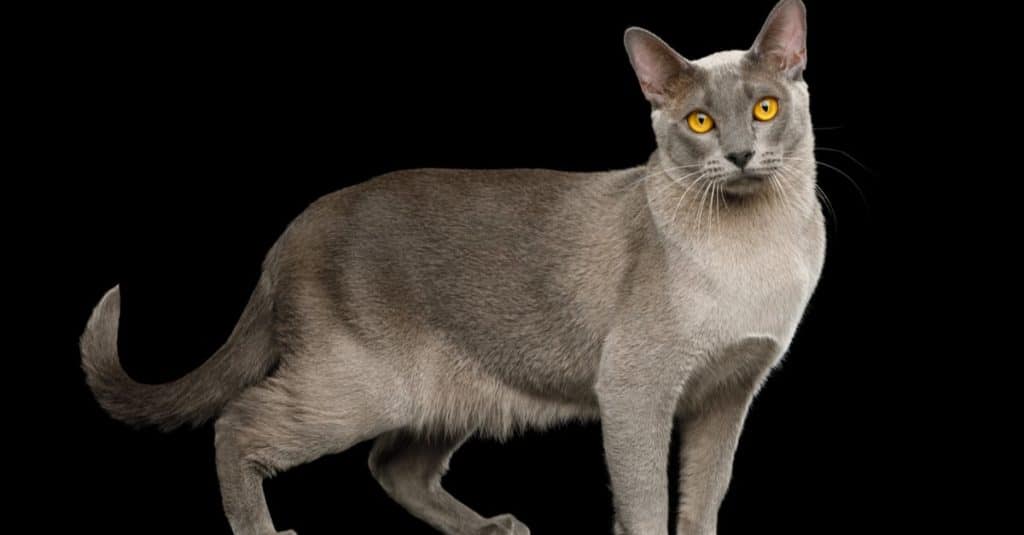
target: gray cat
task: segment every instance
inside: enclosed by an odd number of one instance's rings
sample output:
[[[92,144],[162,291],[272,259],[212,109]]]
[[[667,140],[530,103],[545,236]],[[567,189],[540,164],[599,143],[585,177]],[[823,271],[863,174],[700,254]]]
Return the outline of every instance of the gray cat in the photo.
[[[825,245],[823,218],[816,196],[812,129],[805,81],[806,12],[801,0],[783,0],[775,7],[750,50],[720,52],[693,62],[686,60],[651,33],[634,27],[625,32],[625,45],[651,111],[658,146],[646,165],[620,171],[579,173],[545,170],[419,170],[391,173],[323,197],[292,222],[267,255],[258,284],[228,342],[197,370],[171,384],[143,385],[128,377],[118,363],[119,292],[116,286],[98,304],[81,339],[83,366],[97,400],[114,418],[136,425],[156,425],[166,430],[215,418],[216,460],[224,508],[234,534],[287,534],[275,530],[262,490],[263,478],[375,437],[368,467],[389,495],[423,521],[448,534],[528,534],[529,528],[509,514],[484,519],[439,485],[453,452],[473,434],[502,437],[571,420],[600,419],[613,493],[616,534],[667,535],[668,529],[667,455],[674,422],[682,428],[680,534],[715,534],[718,509],[728,486],[735,447],[751,400],[789,345],[821,271]]]

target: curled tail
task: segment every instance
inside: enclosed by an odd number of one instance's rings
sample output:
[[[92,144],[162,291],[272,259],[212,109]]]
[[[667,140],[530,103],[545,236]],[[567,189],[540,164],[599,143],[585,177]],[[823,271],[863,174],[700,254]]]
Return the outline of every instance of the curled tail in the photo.
[[[117,346],[120,305],[119,287],[115,286],[105,294],[93,311],[80,341],[82,364],[89,386],[100,405],[114,418],[135,426],[156,425],[162,430],[167,431],[189,424],[197,426],[215,416],[224,405],[248,386],[256,383],[268,374],[277,361],[277,353],[272,346],[271,329],[271,304],[265,275],[249,301],[228,340],[210,359],[189,374],[172,382],[155,385],[142,384],[131,379],[120,365]]]

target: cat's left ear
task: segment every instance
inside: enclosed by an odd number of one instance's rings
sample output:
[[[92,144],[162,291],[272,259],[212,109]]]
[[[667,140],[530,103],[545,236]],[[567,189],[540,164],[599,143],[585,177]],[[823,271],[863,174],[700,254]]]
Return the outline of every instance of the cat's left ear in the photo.
[[[781,0],[773,9],[763,26],[749,53],[754,61],[765,68],[782,73],[790,79],[797,80],[801,78],[807,62],[806,37],[807,29],[805,4],[800,0]]]

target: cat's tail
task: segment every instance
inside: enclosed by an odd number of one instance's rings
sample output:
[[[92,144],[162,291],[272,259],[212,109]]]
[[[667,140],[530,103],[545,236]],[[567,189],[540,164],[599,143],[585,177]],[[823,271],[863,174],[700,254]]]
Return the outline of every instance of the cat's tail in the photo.
[[[119,286],[115,286],[105,294],[93,311],[80,341],[82,364],[89,386],[100,405],[114,418],[135,426],[155,425],[165,432],[189,424],[195,427],[215,416],[225,404],[244,389],[265,377],[276,363],[278,352],[273,349],[271,330],[271,302],[266,278],[264,274],[228,340],[210,359],[186,376],[168,383],[153,385],[139,383],[129,377],[120,364],[117,348],[120,302]]]

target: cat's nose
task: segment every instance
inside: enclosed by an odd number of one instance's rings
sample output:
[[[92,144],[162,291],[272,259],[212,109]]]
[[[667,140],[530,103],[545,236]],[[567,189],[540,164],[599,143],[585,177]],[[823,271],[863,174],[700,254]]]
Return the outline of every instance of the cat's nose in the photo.
[[[754,153],[753,151],[742,151],[740,152],[732,152],[725,155],[725,158],[736,165],[740,170],[744,169],[747,164],[751,159]]]

